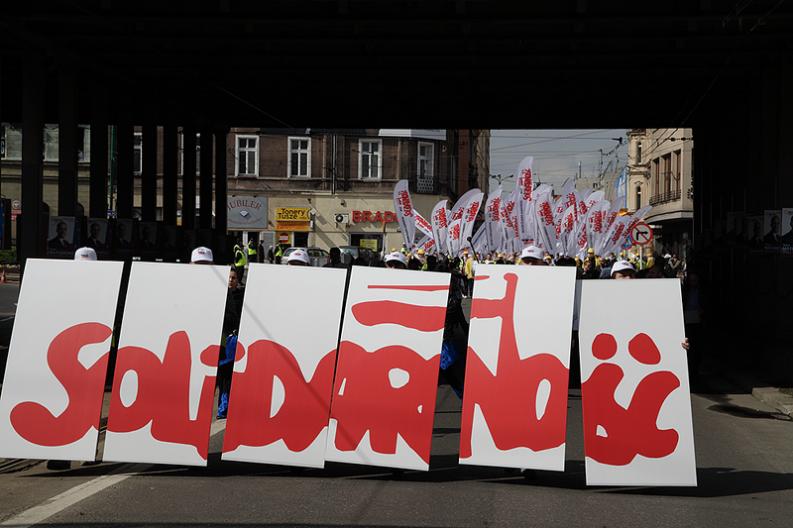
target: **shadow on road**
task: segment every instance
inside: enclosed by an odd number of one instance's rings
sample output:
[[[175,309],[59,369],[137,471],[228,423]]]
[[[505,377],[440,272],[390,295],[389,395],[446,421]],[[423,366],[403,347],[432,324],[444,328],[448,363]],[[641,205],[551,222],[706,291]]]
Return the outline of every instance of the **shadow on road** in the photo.
[[[519,470],[477,466],[458,465],[457,455],[440,455],[432,457],[429,471],[411,471],[345,464],[328,463],[324,469],[297,468],[269,465],[222,461],[218,453],[209,456],[208,468],[189,468],[181,466],[153,466],[137,474],[142,476],[155,477],[207,477],[230,476],[339,479],[358,479],[411,482],[451,482],[474,481],[523,486],[582,490],[587,489],[600,493],[615,493],[654,496],[701,497],[719,497],[760,493],[793,489],[793,474],[761,471],[745,471],[727,467],[697,468],[698,487],[599,487],[587,488],[585,481],[585,469],[583,460],[566,460],[565,472],[533,471],[523,473]],[[124,464],[103,464],[99,465],[85,465],[71,470],[34,476],[53,478],[101,476]]]
[[[698,395],[716,403],[706,408],[707,410],[725,414],[740,418],[765,419],[785,421],[793,421],[793,417],[788,416],[778,411],[765,411],[748,407],[737,405],[731,401],[729,395],[721,394],[700,394]]]

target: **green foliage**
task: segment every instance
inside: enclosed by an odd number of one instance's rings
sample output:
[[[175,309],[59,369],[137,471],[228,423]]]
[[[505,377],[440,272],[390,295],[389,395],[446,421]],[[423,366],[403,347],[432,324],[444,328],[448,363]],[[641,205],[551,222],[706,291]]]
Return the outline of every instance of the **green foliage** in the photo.
[[[17,260],[16,249],[10,249],[8,250],[0,250],[0,265],[6,265],[17,264]]]

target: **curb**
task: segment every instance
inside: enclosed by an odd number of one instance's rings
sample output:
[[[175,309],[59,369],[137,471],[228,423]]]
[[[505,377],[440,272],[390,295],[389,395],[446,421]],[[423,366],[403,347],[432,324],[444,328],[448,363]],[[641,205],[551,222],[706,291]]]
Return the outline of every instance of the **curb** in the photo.
[[[773,407],[788,416],[793,416],[793,395],[782,393],[779,388],[773,387],[758,387],[752,389],[752,396],[764,403]]]

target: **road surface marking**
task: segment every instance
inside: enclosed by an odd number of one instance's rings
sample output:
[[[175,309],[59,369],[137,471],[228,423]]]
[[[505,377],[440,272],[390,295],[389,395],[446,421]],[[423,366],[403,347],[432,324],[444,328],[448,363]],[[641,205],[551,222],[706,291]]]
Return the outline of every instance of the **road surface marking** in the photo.
[[[120,483],[127,479],[151,468],[154,465],[134,464],[124,464],[109,473],[80,484],[42,502],[0,523],[0,526],[13,526],[17,528],[26,528],[40,523],[74,505],[110,487]],[[213,422],[210,431],[210,438],[225,429],[226,420]]]

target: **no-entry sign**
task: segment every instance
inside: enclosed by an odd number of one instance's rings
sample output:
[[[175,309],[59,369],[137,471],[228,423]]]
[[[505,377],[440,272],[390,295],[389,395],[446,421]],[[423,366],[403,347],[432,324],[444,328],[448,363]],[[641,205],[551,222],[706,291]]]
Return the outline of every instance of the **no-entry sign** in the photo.
[[[630,234],[631,239],[634,244],[647,245],[651,243],[653,239],[653,229],[649,225],[644,222],[638,222],[632,230]]]

